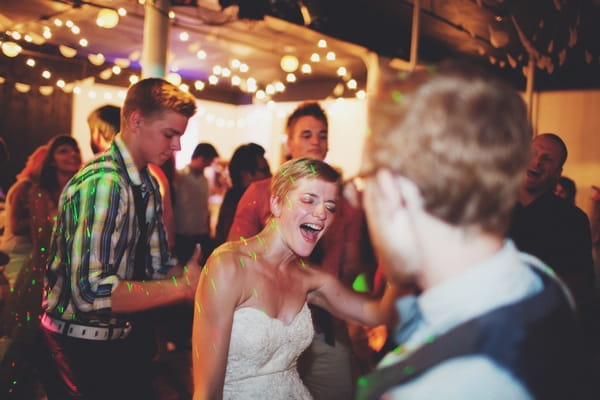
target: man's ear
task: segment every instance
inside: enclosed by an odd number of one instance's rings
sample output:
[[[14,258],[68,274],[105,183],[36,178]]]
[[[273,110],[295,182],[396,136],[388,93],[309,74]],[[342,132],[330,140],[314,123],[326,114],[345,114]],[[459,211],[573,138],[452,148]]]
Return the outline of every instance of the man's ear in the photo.
[[[424,204],[424,200],[420,191],[416,184],[411,180],[405,177],[401,176],[396,178],[396,183],[399,188],[402,198],[404,203],[407,208],[412,209],[418,208],[422,209]]]
[[[290,141],[291,141],[289,134],[285,142],[284,149],[285,151],[283,155],[281,156],[285,158],[287,156],[292,154],[291,149]]]
[[[141,112],[138,110],[136,110],[131,113],[127,119],[127,123],[130,130],[134,132],[137,132],[141,124],[143,118]]]
[[[281,207],[280,200],[278,196],[271,195],[270,198],[270,206],[271,212],[274,217],[280,217],[281,213]]]
[[[392,173],[392,172],[386,169],[379,169],[375,175],[375,179],[378,191],[378,193],[382,198],[385,203],[389,204],[393,207],[399,207],[404,205],[402,197],[398,187],[396,183],[396,179]]]
[[[394,207],[411,208],[422,207],[423,203],[423,199],[417,185],[411,180],[402,176],[396,176],[390,171],[386,169],[380,169],[376,174],[375,178],[378,186],[380,195]]]

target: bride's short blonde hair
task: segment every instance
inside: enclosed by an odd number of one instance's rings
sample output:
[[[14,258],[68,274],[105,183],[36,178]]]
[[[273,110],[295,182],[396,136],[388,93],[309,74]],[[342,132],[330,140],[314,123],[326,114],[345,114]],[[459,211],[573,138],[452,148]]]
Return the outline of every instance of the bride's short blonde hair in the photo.
[[[342,184],[341,175],[337,170],[326,163],[312,158],[297,158],[286,162],[280,166],[271,181],[271,195],[283,199],[290,191],[294,189],[298,180],[306,178],[309,179],[318,179],[336,184],[338,196],[341,191]]]

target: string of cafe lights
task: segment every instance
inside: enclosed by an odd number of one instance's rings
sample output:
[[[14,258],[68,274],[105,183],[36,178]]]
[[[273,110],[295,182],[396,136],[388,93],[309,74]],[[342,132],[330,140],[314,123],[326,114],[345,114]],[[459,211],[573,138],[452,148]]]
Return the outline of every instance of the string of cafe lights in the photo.
[[[185,83],[179,74],[175,63],[165,78],[183,90],[201,92],[208,85],[216,86],[221,81],[228,80],[231,86],[252,95],[257,102],[270,102],[273,95],[286,91],[286,86],[297,82],[299,74],[309,76],[312,72],[312,64],[321,62],[322,58],[329,61],[335,61],[336,53],[327,49],[327,42],[322,39],[316,44],[317,50],[311,54],[310,58],[301,63],[296,56],[289,54],[283,56],[281,60],[281,68],[286,72],[285,83],[275,80],[260,87],[250,72],[250,66],[239,59],[232,59],[229,66],[216,65],[212,66],[211,73],[206,80],[194,80],[191,84]],[[82,79],[69,82],[55,75],[51,70],[44,68],[40,73],[43,79],[48,80],[48,85],[41,85],[37,88],[42,95],[51,95],[56,87],[68,93],[81,94],[84,85],[80,84],[96,77],[106,81],[114,75],[119,75],[134,62],[139,62],[142,51],[136,50],[126,58],[118,58],[109,63],[102,53],[88,54],[87,59],[93,65],[99,67],[104,65],[108,66],[99,72]],[[0,41],[0,47],[4,56],[13,58],[21,54],[23,48],[19,43],[23,41],[37,45],[43,44],[53,36],[53,29],[69,29],[72,34],[78,38],[77,42],[82,49],[88,48],[90,43],[79,26],[69,19],[64,20],[55,16],[48,24],[43,26],[41,34],[33,32],[6,31]],[[364,90],[359,90],[357,81],[351,77],[346,68],[342,66],[336,71],[341,80],[332,90],[332,97],[341,98],[347,89],[354,92],[357,98],[364,99],[366,95]],[[121,19],[128,16],[128,11],[122,7],[116,10],[103,8],[97,14],[96,25],[109,29],[115,27]],[[79,49],[60,44],[57,49],[65,59],[73,58],[79,53]],[[15,89],[21,93],[29,92],[33,85],[23,82],[15,82]],[[201,60],[207,59],[208,55],[205,50],[191,46],[189,51],[194,51],[197,58]],[[25,66],[35,68],[38,63],[34,55],[25,59]],[[178,34],[178,40],[185,42],[189,40],[190,34],[186,29]],[[131,85],[140,79],[139,73],[131,73],[128,79]],[[175,22],[176,14],[171,10],[168,15],[171,20]],[[6,78],[0,75],[0,84],[5,83]],[[141,6],[146,0],[137,0]],[[178,28],[182,27],[173,22]]]

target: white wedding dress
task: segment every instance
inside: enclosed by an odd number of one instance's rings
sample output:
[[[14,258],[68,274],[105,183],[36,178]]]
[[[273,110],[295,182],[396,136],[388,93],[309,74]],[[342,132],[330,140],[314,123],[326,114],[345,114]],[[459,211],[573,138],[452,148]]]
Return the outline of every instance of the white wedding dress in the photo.
[[[249,307],[241,308],[235,311],[234,315],[224,388],[224,400],[234,400],[267,399],[272,400],[313,399],[297,373],[297,360],[300,355],[311,343],[314,332],[310,310],[306,303],[288,326],[279,319],[270,317],[262,311]]]

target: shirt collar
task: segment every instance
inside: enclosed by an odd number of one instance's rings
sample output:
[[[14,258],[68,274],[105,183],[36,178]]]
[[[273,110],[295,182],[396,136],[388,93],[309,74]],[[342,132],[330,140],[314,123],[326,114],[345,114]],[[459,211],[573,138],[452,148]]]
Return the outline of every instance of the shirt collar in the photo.
[[[121,160],[130,180],[133,185],[140,185],[143,183],[141,175],[134,161],[132,156],[124,142],[120,133],[113,139],[113,145],[121,156]],[[145,173],[147,172],[147,167],[144,167],[142,171]]]
[[[425,323],[439,334],[467,320],[487,312],[501,305],[512,303],[541,287],[542,283],[529,268],[524,268],[525,263],[513,242],[507,239],[501,249],[489,258],[455,277],[423,292],[417,299],[417,303]]]

